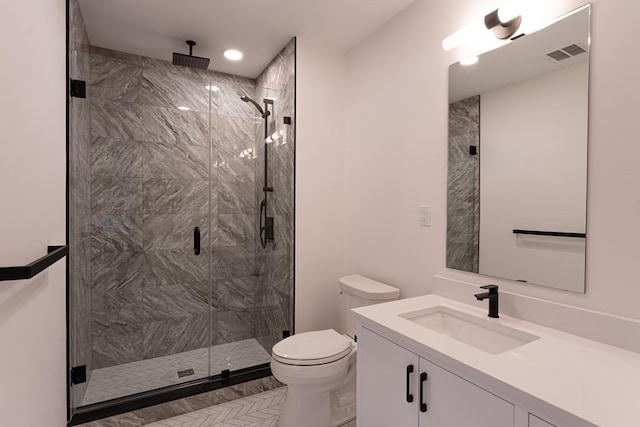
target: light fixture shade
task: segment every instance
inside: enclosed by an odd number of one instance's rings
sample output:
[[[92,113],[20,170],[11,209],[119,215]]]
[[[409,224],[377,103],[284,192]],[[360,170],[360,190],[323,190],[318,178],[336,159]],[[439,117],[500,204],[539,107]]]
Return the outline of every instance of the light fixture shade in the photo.
[[[508,39],[515,34],[520,26],[522,19],[520,15],[506,22],[501,22],[499,15],[499,9],[497,9],[486,15],[484,20],[486,28],[492,31],[495,37],[502,40]]]

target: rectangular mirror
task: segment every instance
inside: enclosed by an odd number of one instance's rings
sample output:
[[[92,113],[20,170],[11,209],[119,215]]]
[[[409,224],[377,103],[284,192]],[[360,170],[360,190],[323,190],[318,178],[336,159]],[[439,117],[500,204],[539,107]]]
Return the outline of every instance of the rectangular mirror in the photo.
[[[467,66],[457,63],[449,66],[449,114],[447,212],[447,268],[583,293],[585,289],[586,222],[590,6],[586,5],[542,29],[480,56],[477,63]]]

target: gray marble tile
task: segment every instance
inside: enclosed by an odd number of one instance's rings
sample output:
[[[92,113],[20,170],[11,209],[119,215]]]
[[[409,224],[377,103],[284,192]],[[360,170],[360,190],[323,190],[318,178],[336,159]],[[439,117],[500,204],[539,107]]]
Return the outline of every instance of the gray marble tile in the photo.
[[[108,292],[114,290],[132,287],[137,288],[142,288],[145,284],[151,272],[146,258],[144,252],[140,251],[102,251],[92,257],[91,264],[91,274],[94,294],[101,292]],[[100,308],[103,306],[97,305],[94,301],[94,308]]]
[[[449,135],[453,136],[457,135],[461,132],[465,132],[474,129],[478,129],[479,125],[480,105],[480,96],[475,96],[470,98],[463,100],[457,102],[449,105]]]
[[[212,268],[212,272],[215,272],[216,277],[220,279],[224,279],[232,277],[243,277],[255,275],[255,259],[254,252],[242,247],[235,247],[232,246],[228,247],[213,248],[211,258]]]
[[[95,321],[92,323],[93,353],[92,358],[95,369],[138,360],[142,359],[143,353],[143,339],[142,328],[138,326],[132,326],[125,324],[101,324]]]
[[[470,154],[470,146],[474,145],[479,149],[479,137],[477,132],[472,130],[468,131],[461,131],[456,135],[449,136],[448,163],[472,162],[476,156]]]
[[[142,215],[135,215],[99,214],[101,215],[92,215],[92,241],[91,245],[94,250],[110,251],[137,251],[142,249]]]
[[[207,213],[209,210],[209,182],[204,180],[171,179],[157,178],[146,178],[143,183],[143,212],[145,215],[152,214],[174,214],[197,213]]]
[[[91,173],[92,177],[138,177],[142,176],[142,144],[140,141],[128,140],[122,140],[104,137],[93,137],[91,140],[90,150],[91,162]]]
[[[291,40],[276,56],[265,70],[260,74],[256,80],[256,85],[260,87],[278,90],[283,89],[286,84],[292,79],[295,72],[294,64],[295,46],[295,41]]]
[[[166,178],[175,179],[198,180],[205,183],[209,178],[209,151],[207,147],[197,146],[182,143],[162,142],[143,142],[143,167],[142,169],[144,178]]]
[[[93,55],[99,55],[104,57],[113,58],[133,66],[139,67],[143,67],[143,57],[137,55],[115,50],[109,49],[91,45],[90,52]]]
[[[221,159],[227,159],[238,156],[240,152],[247,148],[252,148],[256,142],[256,132],[261,129],[262,121],[241,117],[223,116],[217,115],[213,117],[212,136],[214,147]]]
[[[473,205],[475,202],[475,174],[473,161],[469,162],[449,164],[448,173],[447,195],[448,201],[448,211],[453,215],[467,215],[471,217],[473,214]]]
[[[260,255],[257,262],[258,268],[258,274],[261,278],[261,283],[265,284],[273,289],[282,293],[287,293],[289,289],[289,281],[291,273],[290,257],[287,253],[281,254],[274,254]]]
[[[119,288],[109,287],[107,283],[106,290],[102,292],[98,292],[98,288],[94,288],[94,293],[92,297],[92,302],[96,303],[96,307],[92,307],[93,320],[99,324],[104,326],[117,325],[127,325],[133,328],[141,326],[144,320],[142,309],[145,290],[141,284],[138,286],[130,286]]]
[[[142,299],[142,308],[144,312],[144,319],[146,322],[155,321],[160,321],[190,318],[194,316],[206,317],[209,313],[208,282],[193,283],[163,286],[147,286],[146,291]]]
[[[218,343],[223,343],[236,341],[253,337],[255,329],[255,313],[252,311],[242,311],[238,309],[232,310],[218,310]]]
[[[193,111],[209,114],[209,110],[211,102],[210,95],[215,93],[205,88],[209,84],[209,80],[205,74],[195,75],[171,69],[169,72],[164,69],[152,68],[146,68],[142,74],[143,79],[142,86],[142,104],[160,107],[185,107],[189,108]]]
[[[282,339],[282,333],[286,330],[291,330],[291,327],[288,321],[288,317],[282,307],[277,307],[277,306],[259,310],[256,313],[256,318],[261,320],[256,322],[256,328],[255,335],[258,337],[273,337],[274,343]]]
[[[250,119],[260,120],[260,114],[256,108],[251,103],[243,102],[239,97],[246,96],[255,100],[255,84],[249,81],[244,81],[225,75],[218,80],[217,85],[219,89],[216,98],[212,100],[212,105],[213,109],[218,115],[240,117]],[[256,100],[262,106],[262,99],[256,99]]]
[[[133,215],[142,213],[142,178],[97,177],[92,179],[91,184],[91,206],[92,214],[126,214]]]
[[[113,101],[121,101],[131,103],[137,103],[141,100],[142,76],[142,68],[136,65],[132,65],[125,60],[112,56],[114,55],[105,56],[97,54],[90,54],[91,75],[89,86],[92,96]]]
[[[209,323],[208,316],[194,315],[187,318],[165,320],[146,323],[143,328],[143,350],[144,358],[150,358],[163,356],[196,349],[208,346],[209,339],[208,328]]]
[[[136,104],[117,101],[110,101],[98,98],[91,98],[91,132],[92,136],[112,137],[119,139],[134,139],[139,140],[143,137],[142,120],[142,108]]]
[[[180,110],[176,107],[158,107],[144,106],[142,109],[142,121],[144,128],[144,137],[145,141],[170,142],[174,143],[178,142],[182,145],[192,145],[196,146],[209,147],[209,114],[195,111],[184,111]]]
[[[218,213],[223,214],[255,214],[257,208],[254,193],[255,184],[253,180],[220,180],[218,191]]]
[[[253,247],[257,238],[257,216],[254,212],[253,214],[218,214],[218,227],[217,231],[218,235],[215,241],[215,246],[230,246]]]
[[[256,276],[246,276],[244,277],[234,277],[223,279],[217,279],[214,281],[217,294],[218,308],[220,310],[249,309],[255,306]]]
[[[202,247],[209,247],[209,214],[194,214],[186,213],[184,214],[155,214],[145,215],[143,221],[143,250],[150,250],[175,249],[189,249],[193,250],[194,244],[194,228],[199,226],[201,235],[201,243]]]
[[[208,251],[203,246],[201,255],[195,257],[193,249],[157,250],[151,250],[145,251],[145,256],[149,265],[151,272],[149,276],[149,283],[157,285],[186,284],[191,283],[200,283],[204,281],[208,281],[209,273],[209,268]]]
[[[217,74],[210,71],[173,65],[170,54],[169,53],[169,58],[165,60],[147,57],[140,57],[141,59],[142,65],[145,70],[153,70],[165,73],[166,74],[172,74],[188,80],[200,79],[205,80],[210,80],[212,74]],[[188,51],[187,45],[185,47],[187,51]]]

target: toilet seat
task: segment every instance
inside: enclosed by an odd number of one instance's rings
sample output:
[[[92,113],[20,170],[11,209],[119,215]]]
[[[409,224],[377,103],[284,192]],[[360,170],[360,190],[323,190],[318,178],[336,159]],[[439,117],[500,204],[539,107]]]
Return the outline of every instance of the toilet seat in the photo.
[[[351,339],[340,334],[331,328],[327,330],[315,331],[302,333],[291,336],[281,341],[274,346],[272,350],[272,357],[279,362],[287,365],[306,366],[318,365],[330,363],[340,359],[351,353],[353,345]]]

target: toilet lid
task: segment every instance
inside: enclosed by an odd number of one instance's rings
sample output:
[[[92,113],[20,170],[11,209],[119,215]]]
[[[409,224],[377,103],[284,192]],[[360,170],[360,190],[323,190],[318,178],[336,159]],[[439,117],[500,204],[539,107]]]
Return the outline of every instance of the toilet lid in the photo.
[[[342,335],[331,329],[327,330],[315,331],[302,333],[291,336],[279,342],[273,347],[272,352],[273,358],[284,364],[297,365],[316,365],[328,363],[338,360],[345,356],[351,352],[352,343],[351,339]]]

